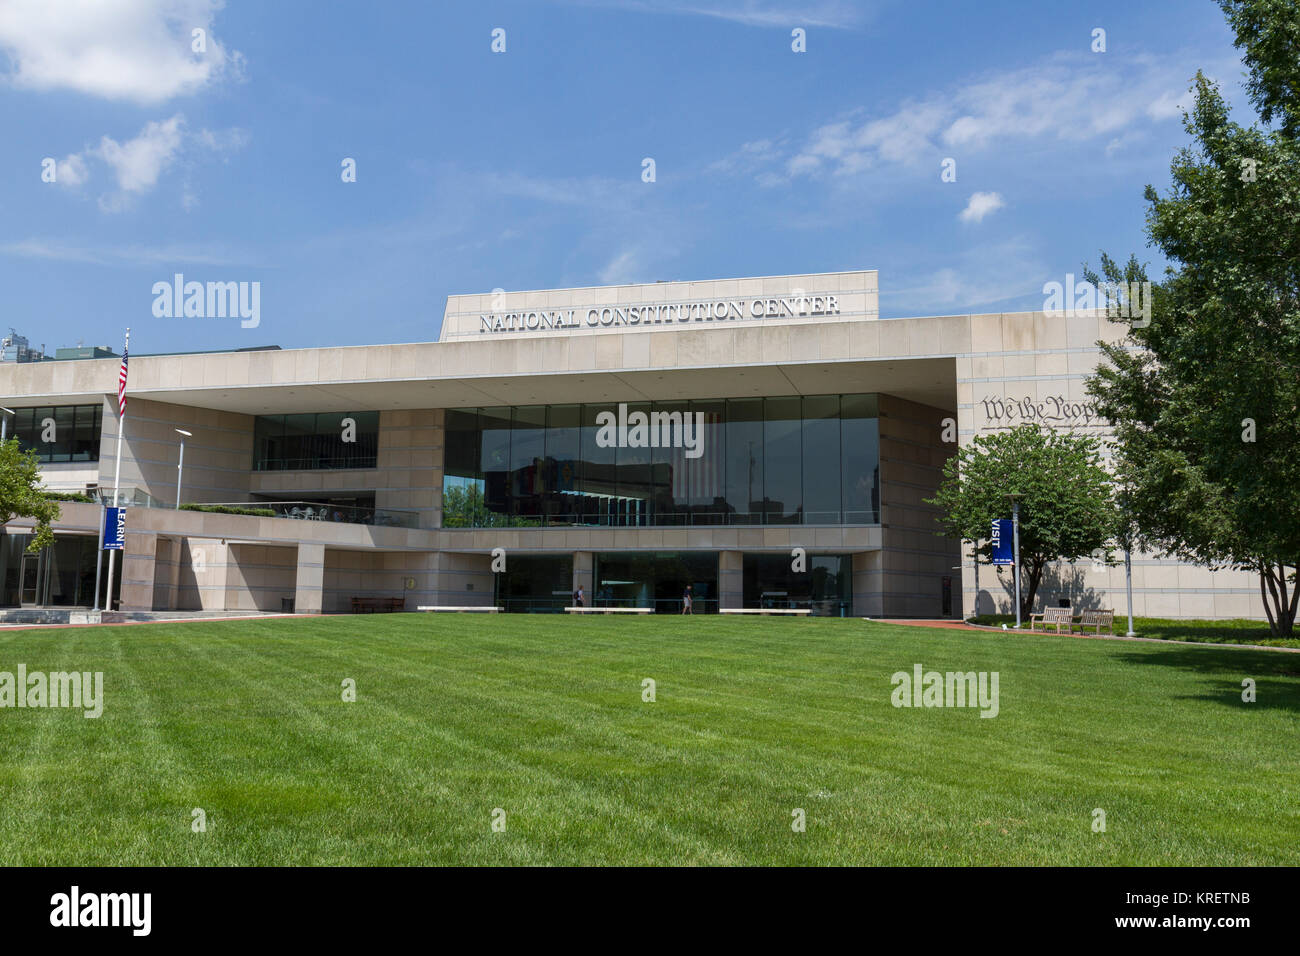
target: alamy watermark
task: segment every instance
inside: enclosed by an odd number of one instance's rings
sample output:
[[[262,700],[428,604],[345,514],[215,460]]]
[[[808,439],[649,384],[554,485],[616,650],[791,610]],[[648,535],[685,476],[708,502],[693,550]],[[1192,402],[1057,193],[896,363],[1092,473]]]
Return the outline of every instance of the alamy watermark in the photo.
[[[85,710],[84,717],[91,719],[101,717],[103,710],[103,672],[28,672],[25,664],[18,664],[16,672],[0,671],[0,708],[37,709],[60,708]]]
[[[900,670],[892,675],[891,682],[895,688],[891,695],[891,702],[895,708],[928,708],[979,707],[981,718],[993,718],[999,714],[999,672],[953,672],[923,671],[923,665],[916,663],[912,673]]]
[[[1104,308],[1108,318],[1130,319],[1133,328],[1146,328],[1150,323],[1152,312],[1152,291],[1150,282],[1102,282],[1099,288],[1087,280],[1076,282],[1074,274],[1066,273],[1065,282],[1050,281],[1044,284],[1042,290],[1045,297],[1042,311],[1050,315],[1087,315]]]
[[[239,317],[241,328],[257,328],[260,323],[260,281],[240,281],[210,282],[185,281],[183,273],[176,273],[171,283],[164,281],[155,282],[152,287],[154,298],[152,313],[157,318],[214,318]]]
[[[699,459],[704,454],[704,428],[705,416],[704,412],[656,411],[648,413],[640,411],[628,412],[627,403],[620,403],[617,412],[607,410],[597,413],[595,421],[597,427],[596,446],[602,448],[680,448],[684,450],[684,458]]]

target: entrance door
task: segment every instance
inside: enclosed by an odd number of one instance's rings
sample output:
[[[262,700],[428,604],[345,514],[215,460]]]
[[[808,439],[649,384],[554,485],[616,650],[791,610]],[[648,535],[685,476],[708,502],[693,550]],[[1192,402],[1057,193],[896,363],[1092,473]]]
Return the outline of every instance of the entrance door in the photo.
[[[39,603],[41,559],[41,555],[24,552],[21,557],[19,581],[19,587],[20,607],[35,607]]]

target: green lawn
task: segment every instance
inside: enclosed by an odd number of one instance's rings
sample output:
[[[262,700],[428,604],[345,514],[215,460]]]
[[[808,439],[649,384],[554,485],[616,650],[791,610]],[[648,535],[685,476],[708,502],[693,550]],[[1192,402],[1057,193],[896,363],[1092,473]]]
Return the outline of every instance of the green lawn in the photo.
[[[8,864],[1300,864],[1300,654],[930,629],[848,620],[597,618],[370,615],[0,632],[0,671],[103,670],[106,702],[102,718],[86,720],[79,711],[0,709],[0,862]],[[890,674],[919,663],[928,669],[1000,672],[1000,714],[984,720],[976,709],[893,708]],[[1258,702],[1242,703],[1241,680],[1257,680]],[[206,810],[207,833],[191,832],[191,809]],[[343,679],[357,681],[358,702],[341,701]],[[642,679],[657,681],[657,701],[642,702]],[[1105,809],[1107,832],[1092,832],[1093,808]],[[806,811],[807,832],[791,831],[793,809]],[[492,832],[493,808],[506,810],[506,831]]]
[[[1165,640],[1183,641],[1200,643],[1247,644],[1275,647],[1300,648],[1300,635],[1289,638],[1273,638],[1266,621],[1242,619],[1205,620],[1134,617],[1134,631],[1138,637]],[[984,615],[971,619],[973,623],[987,626],[1014,625],[1015,615]],[[1122,614],[1115,614],[1114,630],[1117,635],[1126,634],[1129,619]]]

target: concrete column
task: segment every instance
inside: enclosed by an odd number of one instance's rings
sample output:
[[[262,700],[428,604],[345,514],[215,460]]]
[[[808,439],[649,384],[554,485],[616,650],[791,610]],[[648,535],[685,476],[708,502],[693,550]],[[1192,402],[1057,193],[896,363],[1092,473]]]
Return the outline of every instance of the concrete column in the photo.
[[[852,555],[852,598],[853,604],[851,612],[854,616],[877,618],[883,616],[883,574],[880,550],[879,551],[857,552]]]
[[[171,562],[168,588],[169,594],[167,605],[168,609],[175,610],[180,609],[180,577],[184,551],[187,546],[187,539],[177,537],[169,539]]]
[[[575,593],[581,585],[583,589],[587,606],[594,606],[594,556],[592,552],[584,551],[573,552],[573,568],[572,589]]]
[[[152,533],[128,533],[126,546],[120,554],[122,581],[120,597],[120,611],[150,611],[154,609],[154,590],[158,536]]]
[[[720,551],[719,556],[718,583],[719,609],[743,609],[743,551]]]
[[[297,549],[297,568],[295,592],[295,613],[307,613],[318,614],[322,612],[324,569],[324,546],[314,543],[300,542]]]

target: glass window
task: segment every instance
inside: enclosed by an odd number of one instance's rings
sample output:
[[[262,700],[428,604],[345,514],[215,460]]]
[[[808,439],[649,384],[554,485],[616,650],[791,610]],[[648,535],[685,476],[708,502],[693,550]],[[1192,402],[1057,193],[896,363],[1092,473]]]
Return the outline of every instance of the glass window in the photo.
[[[709,613],[717,611],[717,584],[718,560],[716,552],[601,552],[594,555],[594,593],[590,595],[590,604],[595,607],[649,607],[660,613],[681,613],[686,586],[691,586],[693,613]]]
[[[822,396],[642,403],[507,407],[448,410],[445,417],[444,527],[477,527],[546,524],[627,527],[664,525],[876,523],[879,508],[877,436],[874,395]],[[274,437],[259,421],[259,448],[275,446],[286,459],[303,438],[297,416],[283,416],[275,421],[287,434]],[[318,443],[311,448],[316,460],[333,461],[339,450]],[[322,440],[322,421],[337,426],[337,416],[317,416],[310,437]]]
[[[836,524],[840,522],[841,499],[840,428],[839,414],[840,396],[804,397],[803,402],[802,443],[802,483],[803,523],[808,524]]]
[[[256,417],[254,424],[254,470],[298,470],[374,468],[377,462],[379,412],[309,413]]]
[[[653,473],[650,427],[652,407],[650,403],[626,403],[625,406],[615,406],[616,415],[626,408],[626,433],[619,440],[616,455],[617,495],[615,501],[616,526],[643,526],[651,523],[650,512],[658,491]]]
[[[718,525],[727,523],[727,501],[724,477],[726,468],[726,403],[722,401],[693,401],[690,405],[691,414],[695,416],[696,429],[702,429],[700,440],[701,450],[699,456],[683,458],[689,487],[689,509],[693,524]]]
[[[842,519],[845,524],[870,524],[879,522],[879,465],[877,403],[874,395],[844,395],[841,401],[841,409]]]
[[[509,458],[510,477],[508,490],[509,514],[527,519],[539,517],[542,513],[542,498],[544,469],[546,410],[545,406],[516,407],[513,411]],[[514,523],[525,524],[530,523],[525,520]]]
[[[851,614],[852,555],[808,555],[806,570],[794,571],[788,553],[746,553],[743,557],[743,599],[745,608],[809,608],[815,616],[846,616]]]
[[[40,462],[53,463],[76,461],[95,461],[99,460],[101,406],[93,405],[46,407],[15,408],[15,414],[8,417],[8,428],[11,435],[18,440],[23,450],[34,450]]]
[[[580,492],[582,484],[582,466],[580,448],[581,405],[558,405],[548,407],[545,441],[546,468],[545,485],[545,513],[549,524],[575,524],[581,521]]]
[[[479,419],[481,431],[480,448],[481,455],[479,469],[483,476],[484,484],[483,497],[486,508],[499,514],[508,514],[510,448],[512,421],[512,411],[509,407],[481,408]]]
[[[569,553],[538,555],[534,554],[512,555],[505,571],[494,575],[496,599],[494,603],[509,612],[564,613],[564,608],[572,604],[573,580],[573,554]]]
[[[802,509],[802,413],[801,400],[797,397],[785,398],[764,399],[764,487],[763,508],[765,524],[787,524],[800,522]]]
[[[583,524],[608,525],[617,509],[614,500],[617,495],[616,448],[608,439],[615,434],[610,431],[609,414],[617,415],[617,407],[583,405],[582,409],[581,442],[583,481],[580,489],[582,498],[581,509]]]
[[[764,477],[763,430],[763,399],[733,399],[726,401],[725,459],[725,500],[732,524],[758,524],[762,522]]]

